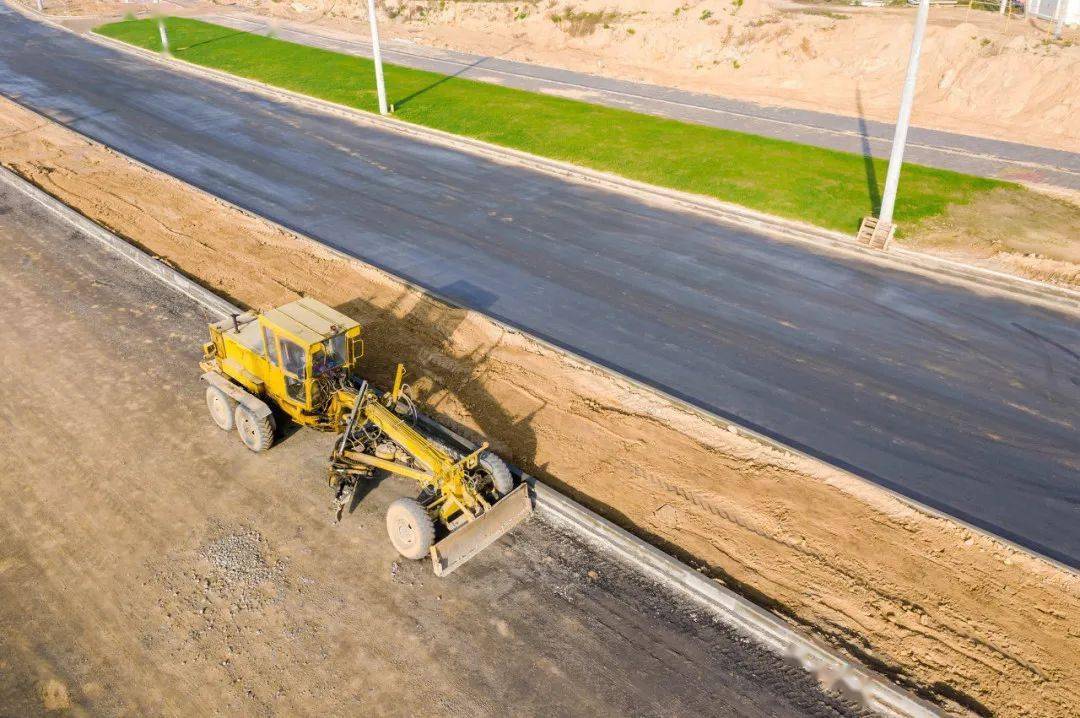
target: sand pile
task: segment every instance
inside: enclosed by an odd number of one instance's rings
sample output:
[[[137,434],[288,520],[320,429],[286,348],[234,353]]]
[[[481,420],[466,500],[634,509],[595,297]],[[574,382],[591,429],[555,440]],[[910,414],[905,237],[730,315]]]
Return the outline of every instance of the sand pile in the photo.
[[[406,361],[423,404],[441,420],[473,437],[484,436],[516,462],[632,530],[702,566],[711,575],[930,696],[985,712],[1022,716],[1069,716],[1080,702],[1080,577],[989,538],[915,509],[872,486],[824,464],[757,443],[732,428],[470,312],[449,307],[360,262],[346,258],[125,158],[5,101],[0,101],[0,160],[86,214],[220,292],[250,306],[265,307],[308,294],[342,309],[364,324],[370,378],[386,383],[395,361]]]
[[[915,10],[909,7],[861,8],[838,3],[814,6],[783,0],[566,0],[486,2],[387,0],[381,4],[384,35],[448,48],[781,105],[894,121],[907,60]],[[914,121],[917,125],[1080,151],[1080,125],[1070,119],[1080,115],[1080,95],[1073,84],[1080,73],[1080,43],[1053,42],[1044,21],[1003,20],[999,15],[965,7],[933,7],[924,47]],[[240,0],[228,3],[266,14],[362,32],[367,5],[360,0]]]

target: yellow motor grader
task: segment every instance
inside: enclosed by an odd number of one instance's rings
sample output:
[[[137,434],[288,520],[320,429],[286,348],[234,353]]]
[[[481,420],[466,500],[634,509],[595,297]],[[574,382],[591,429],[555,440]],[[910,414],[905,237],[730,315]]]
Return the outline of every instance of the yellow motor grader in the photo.
[[[271,447],[276,429],[275,409],[298,424],[339,433],[330,456],[329,477],[338,519],[353,499],[361,482],[380,470],[415,480],[419,486],[417,498],[400,498],[389,506],[385,520],[391,542],[403,557],[416,560],[430,554],[436,575],[445,576],[522,521],[533,509],[526,484],[515,486],[507,465],[484,444],[470,453],[458,452],[431,433],[421,431],[418,411],[403,382],[404,368],[398,365],[393,389],[381,393],[357,376],[364,345],[359,324],[332,308],[307,297],[262,313],[248,312],[209,325],[210,341],[204,345],[203,380],[207,383],[206,400],[212,420],[223,430],[236,430],[244,444],[255,453]]]

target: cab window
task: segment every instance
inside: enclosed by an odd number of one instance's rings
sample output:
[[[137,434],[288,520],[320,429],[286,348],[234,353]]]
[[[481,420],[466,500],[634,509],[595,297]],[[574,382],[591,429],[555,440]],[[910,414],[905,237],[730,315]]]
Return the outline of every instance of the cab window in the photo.
[[[347,346],[345,334],[340,334],[331,338],[327,343],[328,356],[332,366],[336,368],[345,364],[347,360]]]
[[[287,372],[301,379],[306,378],[306,354],[303,348],[297,344],[285,338],[281,338],[279,343],[281,352],[282,368]]]
[[[315,349],[312,353],[312,373],[317,376],[342,366],[346,363],[346,345],[344,335],[338,335],[327,340],[324,347]]]

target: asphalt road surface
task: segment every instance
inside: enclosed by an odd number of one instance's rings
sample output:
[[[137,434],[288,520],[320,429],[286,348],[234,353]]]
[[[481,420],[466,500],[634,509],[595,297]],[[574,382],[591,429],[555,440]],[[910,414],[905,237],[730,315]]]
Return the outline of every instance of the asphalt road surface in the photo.
[[[785,243],[693,215],[649,207],[629,198],[412,140],[173,71],[35,22],[0,8],[0,92],[120,151],[275,221],[712,411],[1072,566],[1080,566],[1080,323],[1075,316],[873,265],[804,244]]]
[[[802,109],[776,107],[694,92],[424,46],[401,40],[384,41],[383,56],[386,62],[538,92],[564,93],[571,89],[583,101],[838,150],[887,159],[895,127],[891,123]],[[1006,180],[1043,183],[1080,190],[1080,154],[1048,148],[918,127],[910,128],[905,156],[908,162]],[[223,8],[200,19],[250,32],[265,33],[271,29],[280,39],[370,58],[372,45],[362,38],[350,37],[322,28],[293,22],[275,21],[273,25],[240,10]]]
[[[533,517],[446,579],[434,578],[429,563],[400,560],[386,538],[383,515],[389,502],[416,489],[412,482],[389,478],[378,483],[338,525],[332,522],[324,465],[334,437],[305,429],[287,435],[269,453],[254,455],[208,419],[197,365],[208,319],[198,306],[116,256],[12,189],[0,186],[0,290],[8,308],[0,327],[0,392],[5,404],[0,429],[0,715],[70,715],[574,715],[856,716],[858,709],[823,691],[810,675],[735,634],[706,614]]]

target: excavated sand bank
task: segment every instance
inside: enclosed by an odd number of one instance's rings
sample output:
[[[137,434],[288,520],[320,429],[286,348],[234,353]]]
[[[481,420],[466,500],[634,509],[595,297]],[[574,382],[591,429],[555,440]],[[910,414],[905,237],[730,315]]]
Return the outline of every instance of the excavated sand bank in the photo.
[[[826,465],[762,445],[711,419],[471,312],[449,307],[381,272],[243,212],[167,176],[145,168],[13,104],[0,99],[0,161],[87,215],[233,299],[260,308],[308,294],[341,308],[364,324],[371,378],[386,383],[395,361],[407,361],[419,397],[440,419],[475,436],[482,433],[513,460],[629,528],[703,565],[715,576],[939,700],[954,700],[984,714],[1066,717],[1080,701],[1080,577],[955,524],[921,512],[866,483]]]

